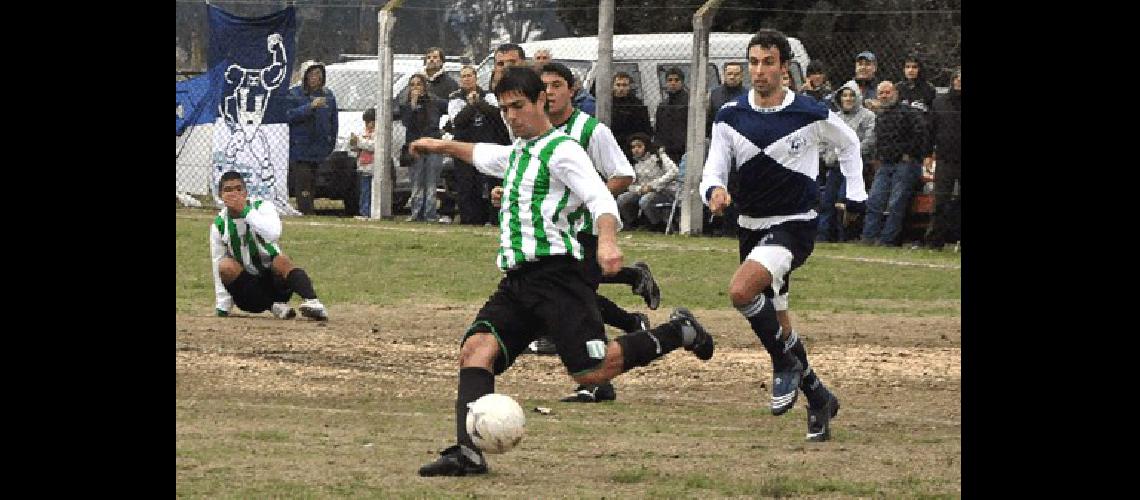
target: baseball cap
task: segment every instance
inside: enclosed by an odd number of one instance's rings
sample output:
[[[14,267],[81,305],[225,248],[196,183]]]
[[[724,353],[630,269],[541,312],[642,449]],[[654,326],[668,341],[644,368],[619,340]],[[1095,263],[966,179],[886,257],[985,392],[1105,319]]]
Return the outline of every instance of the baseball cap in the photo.
[[[865,59],[873,62],[876,61],[876,57],[872,52],[868,51],[863,51],[856,56],[855,60],[857,61],[861,59]]]

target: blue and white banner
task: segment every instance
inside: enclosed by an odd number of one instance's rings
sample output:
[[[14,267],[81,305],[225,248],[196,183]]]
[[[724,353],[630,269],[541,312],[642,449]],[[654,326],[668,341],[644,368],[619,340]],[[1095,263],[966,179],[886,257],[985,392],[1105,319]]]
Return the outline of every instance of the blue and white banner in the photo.
[[[298,214],[288,203],[288,189],[289,131],[286,113],[289,78],[294,64],[295,32],[295,9],[291,7],[262,17],[249,18],[234,16],[212,5],[207,5],[210,36],[208,58],[210,87],[217,90],[214,104],[216,108],[213,141],[213,163],[211,189],[216,201],[221,204],[216,192],[218,179],[225,171],[234,170],[242,174],[251,195],[271,200],[283,214]]]

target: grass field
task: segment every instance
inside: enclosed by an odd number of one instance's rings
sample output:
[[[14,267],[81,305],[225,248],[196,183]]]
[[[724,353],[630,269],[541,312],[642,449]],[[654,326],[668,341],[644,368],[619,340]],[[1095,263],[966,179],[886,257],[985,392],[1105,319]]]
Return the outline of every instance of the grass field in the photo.
[[[453,441],[458,339],[500,277],[493,263],[496,229],[313,217],[286,219],[282,248],[309,273],[332,318],[328,323],[275,320],[268,313],[214,318],[207,238],[212,212],[176,209],[176,489],[179,497],[425,497],[602,498],[655,497],[961,497],[961,255],[823,243],[791,280],[791,308],[815,369],[843,401],[829,443],[805,443],[805,401],[780,418],[768,413],[771,362],[745,321],[727,302],[727,283],[738,262],[735,239],[624,233],[619,238],[627,261],[648,260],[663,290],[662,308],[652,312],[623,285],[604,285],[601,292],[625,308],[647,312],[654,324],[665,320],[672,306],[690,307],[717,338],[716,356],[704,364],[683,349],[615,380],[619,401],[588,406],[557,402],[575,386],[555,357],[524,356],[496,382],[496,391],[515,397],[528,411],[539,405],[554,409],[550,415],[528,413],[527,435],[517,450],[490,458],[491,474],[473,478],[419,478],[414,471]]]

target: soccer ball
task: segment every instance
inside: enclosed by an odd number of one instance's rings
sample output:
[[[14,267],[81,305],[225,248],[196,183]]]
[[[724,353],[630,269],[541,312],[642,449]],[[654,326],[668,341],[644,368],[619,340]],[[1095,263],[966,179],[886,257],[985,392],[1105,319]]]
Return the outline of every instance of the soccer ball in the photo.
[[[466,429],[475,445],[484,452],[494,454],[503,453],[515,447],[521,440],[525,432],[525,414],[522,408],[514,399],[507,395],[492,393],[483,396],[468,405],[469,411],[466,418]]]

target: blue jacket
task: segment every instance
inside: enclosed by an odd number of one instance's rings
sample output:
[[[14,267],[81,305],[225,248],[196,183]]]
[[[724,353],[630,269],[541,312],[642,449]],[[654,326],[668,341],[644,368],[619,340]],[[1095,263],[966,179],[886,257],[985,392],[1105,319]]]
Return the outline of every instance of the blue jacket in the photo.
[[[592,116],[596,116],[596,100],[593,96],[583,89],[579,89],[577,93],[572,98],[572,106]]]
[[[315,64],[305,69],[304,75],[311,71],[320,70],[322,75],[320,87],[311,91],[306,84],[307,80],[303,75],[302,84],[290,89],[287,116],[290,127],[290,161],[324,161],[331,153],[335,147],[338,130],[338,107],[332,91],[324,87],[324,66],[319,64]],[[311,103],[316,97],[326,97],[326,107],[312,108]]]

